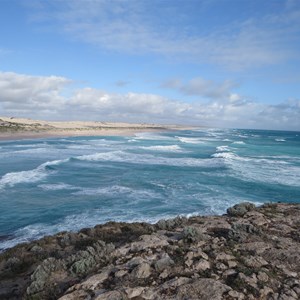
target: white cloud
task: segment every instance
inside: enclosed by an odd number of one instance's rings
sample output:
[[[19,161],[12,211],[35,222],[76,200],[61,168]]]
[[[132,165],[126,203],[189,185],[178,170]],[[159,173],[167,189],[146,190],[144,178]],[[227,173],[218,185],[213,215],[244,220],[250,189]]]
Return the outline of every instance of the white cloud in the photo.
[[[300,12],[299,5],[295,5],[295,1],[287,1],[286,6],[282,5],[281,11],[254,18],[231,22],[221,26],[216,25],[208,31],[198,29],[207,25],[201,23],[201,14],[198,19],[198,23],[186,23],[191,9],[203,14],[209,14],[214,16],[214,11],[221,2],[217,1],[189,2],[189,10],[184,10],[184,2],[179,2],[175,5],[166,3],[162,6],[160,1],[111,1],[95,0],[79,1],[67,0],[51,2],[51,8],[45,1],[36,1],[39,3],[38,10],[35,10],[35,18],[40,21],[51,20],[56,20],[59,25],[59,30],[63,29],[65,33],[76,39],[93,44],[103,49],[132,53],[136,54],[153,53],[164,55],[170,58],[179,57],[192,60],[199,63],[210,63],[222,65],[227,68],[239,70],[283,62],[296,57],[298,53],[293,52],[291,44],[300,41]]]
[[[0,115],[15,116],[57,120],[96,120],[159,123],[170,123],[203,125],[224,127],[286,129],[300,130],[300,99],[290,99],[278,105],[270,105],[254,102],[244,99],[239,95],[232,93],[225,99],[213,99],[205,103],[192,103],[173,100],[156,94],[144,94],[131,92],[126,94],[112,93],[89,87],[74,90],[68,85],[73,81],[64,77],[52,76],[33,76],[14,73],[0,72]],[[69,96],[66,96],[66,89]]]
[[[192,79],[186,83],[182,83],[182,81],[178,79],[171,79],[163,83],[160,87],[174,89],[180,92],[185,95],[200,96],[207,98],[218,99],[222,99],[231,97],[231,89],[238,85],[232,81],[228,80],[222,81],[224,82],[219,83],[199,77],[197,77]]]

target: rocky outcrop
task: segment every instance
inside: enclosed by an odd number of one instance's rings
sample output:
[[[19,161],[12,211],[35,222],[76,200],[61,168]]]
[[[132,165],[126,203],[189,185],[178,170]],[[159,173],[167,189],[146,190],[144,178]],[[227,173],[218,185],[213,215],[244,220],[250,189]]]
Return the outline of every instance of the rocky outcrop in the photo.
[[[230,208],[227,215],[202,217],[178,218],[160,221],[154,225],[143,223],[109,223],[75,233],[65,232],[26,244],[20,245],[8,250],[0,255],[0,299],[55,299],[66,300],[89,299],[93,300],[108,299],[175,299],[267,299],[271,300],[300,299],[300,240],[299,236],[300,222],[300,204],[270,204],[257,208],[247,202]]]

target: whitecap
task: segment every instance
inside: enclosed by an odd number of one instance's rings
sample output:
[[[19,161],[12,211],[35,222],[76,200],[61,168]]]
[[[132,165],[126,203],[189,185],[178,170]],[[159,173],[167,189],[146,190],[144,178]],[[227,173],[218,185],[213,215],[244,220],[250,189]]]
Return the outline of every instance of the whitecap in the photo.
[[[162,146],[164,145],[159,145],[157,146],[142,146],[139,148],[146,150],[156,151],[177,152],[182,152],[182,148],[180,146],[176,145],[168,145]]]
[[[135,139],[138,140],[174,140],[174,138],[169,136],[159,135],[153,133],[147,132],[143,132],[145,133],[136,133],[135,135]]]
[[[229,152],[230,150],[228,146],[227,145],[224,145],[216,147],[216,151],[219,152]]]
[[[49,148],[31,148],[29,149],[19,150],[12,152],[15,154],[29,154],[44,153],[49,151]]]
[[[60,164],[68,161],[70,159],[67,159],[63,160],[59,160],[51,161],[44,163],[40,165],[36,168],[31,170],[15,172],[7,173],[0,178],[0,190],[6,187],[7,186],[12,187],[17,184],[22,183],[30,183],[37,182],[46,178],[51,171],[47,167]]]
[[[79,187],[78,187],[63,183],[59,183],[55,184],[41,184],[37,186],[41,188],[44,190],[48,191],[63,190],[77,190],[81,188]]]
[[[108,196],[117,195],[123,195],[128,197],[133,198],[136,200],[141,199],[139,198],[149,199],[149,201],[154,198],[160,197],[160,194],[157,193],[153,191],[145,189],[135,189],[128,187],[118,185],[114,185],[114,186],[105,187],[93,188],[81,188],[81,190],[73,193],[73,195],[93,195],[91,196],[98,195],[104,195]]]
[[[279,139],[275,139],[275,141],[280,142],[285,142],[287,140],[283,139],[277,138]]]
[[[181,137],[177,136],[178,140],[183,143],[198,144],[202,144],[205,142],[199,138],[195,138]]]
[[[218,160],[213,158],[200,159],[187,157],[173,158],[168,157],[156,156],[144,154],[138,154],[130,153],[122,151],[114,151],[110,152],[104,152],[87,155],[78,156],[76,159],[86,161],[104,161],[123,162],[137,164],[158,165],[177,166],[200,167],[210,168],[221,167],[222,163]]]
[[[242,145],[246,143],[242,141],[236,141],[232,143],[235,144],[241,144]]]
[[[216,153],[212,155],[212,157],[217,158],[232,159],[237,158],[237,155],[233,154],[235,153],[229,152],[222,152],[220,153]]]

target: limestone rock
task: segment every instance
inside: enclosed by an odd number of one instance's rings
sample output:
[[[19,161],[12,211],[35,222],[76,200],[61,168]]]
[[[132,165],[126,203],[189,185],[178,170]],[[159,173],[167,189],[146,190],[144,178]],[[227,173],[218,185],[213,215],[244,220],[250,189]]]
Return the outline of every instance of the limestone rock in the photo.
[[[92,300],[123,300],[124,298],[121,292],[117,291],[107,291],[109,292],[105,292],[99,295]]]
[[[136,278],[146,278],[150,276],[151,274],[151,268],[149,264],[147,263],[141,263],[132,271],[131,275]]]
[[[154,263],[154,268],[155,266],[156,271],[161,272],[165,269],[173,265],[174,265],[174,261],[168,256],[170,255],[166,255]]]
[[[89,300],[93,298],[88,294],[88,293],[83,290],[78,290],[80,291],[75,291],[71,293],[59,298],[58,300]]]
[[[255,209],[255,205],[251,203],[247,202],[245,202],[243,203],[237,204],[232,207],[231,207],[227,209],[227,213],[229,216],[236,217],[240,217],[244,216],[247,212]]]
[[[218,300],[222,300],[225,293],[232,289],[230,287],[215,280],[206,278],[201,278],[190,283],[182,285],[177,289],[177,296],[171,299],[191,299],[212,300],[210,299]]]

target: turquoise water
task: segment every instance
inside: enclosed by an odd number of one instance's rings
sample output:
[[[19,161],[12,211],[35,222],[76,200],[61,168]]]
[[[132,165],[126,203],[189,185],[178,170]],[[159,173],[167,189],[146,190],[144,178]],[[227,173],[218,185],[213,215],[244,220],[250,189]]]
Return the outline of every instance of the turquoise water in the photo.
[[[12,141],[0,141],[0,250],[20,243],[65,230],[76,230],[112,220],[119,221],[144,221],[153,222],[178,215],[209,214],[223,214],[229,206],[242,201],[249,201],[259,204],[272,201],[293,202],[300,202],[300,132],[291,132],[243,130],[198,129],[200,130],[162,133],[143,133],[130,137],[81,137]]]

